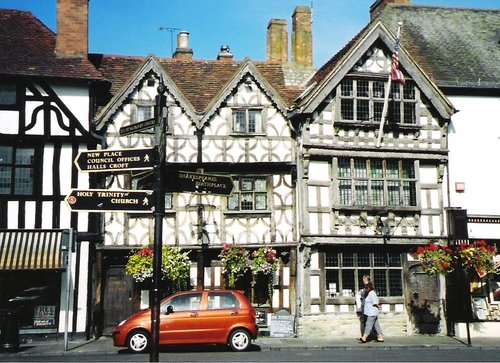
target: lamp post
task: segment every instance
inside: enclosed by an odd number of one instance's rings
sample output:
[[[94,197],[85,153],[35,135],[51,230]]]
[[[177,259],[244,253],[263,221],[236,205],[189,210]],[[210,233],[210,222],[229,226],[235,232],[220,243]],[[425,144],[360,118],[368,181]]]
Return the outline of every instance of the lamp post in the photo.
[[[155,166],[155,184],[154,188],[155,194],[155,208],[154,212],[155,222],[154,230],[153,267],[153,282],[150,293],[151,297],[150,301],[151,309],[151,328],[152,336],[150,354],[150,362],[159,362],[159,340],[160,318],[160,297],[159,290],[161,277],[162,247],[163,222],[165,211],[165,190],[163,177],[165,166],[165,141],[166,121],[163,113],[166,108],[166,96],[164,96],[166,89],[161,76],[157,90],[154,114],[155,120],[155,147],[157,150],[157,163]]]

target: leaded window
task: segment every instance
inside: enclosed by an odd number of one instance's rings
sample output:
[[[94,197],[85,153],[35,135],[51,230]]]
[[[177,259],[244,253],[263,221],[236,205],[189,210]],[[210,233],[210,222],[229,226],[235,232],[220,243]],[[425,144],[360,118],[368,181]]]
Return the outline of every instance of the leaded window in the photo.
[[[363,79],[357,79],[345,78],[340,85],[340,120],[345,121],[368,122],[381,122],[387,82],[388,81]],[[417,120],[418,93],[413,82],[409,81],[404,85],[394,82],[391,83],[391,89],[389,94],[387,116],[388,123],[399,124],[415,125]]]
[[[150,119],[153,117],[153,107],[151,106],[137,106],[137,122],[139,122]]]
[[[15,105],[17,101],[17,97],[16,86],[14,83],[1,83],[0,81],[0,106],[13,106]]]
[[[247,133],[254,134],[263,132],[262,119],[262,109],[241,108],[243,109],[232,109],[232,127],[234,133]]]
[[[417,182],[415,172],[414,161],[409,160],[352,158],[343,157],[337,159],[338,204],[345,206],[401,206],[408,207],[417,205]]]
[[[32,195],[34,186],[35,150],[36,149],[27,147],[0,146],[0,194],[25,195]]]
[[[268,209],[267,196],[267,185],[265,177],[240,177],[240,178],[233,178],[234,186],[231,196],[228,197],[228,210],[233,211],[264,211]]]
[[[341,296],[352,297],[355,293],[363,287],[362,280],[362,275],[369,275],[374,283],[375,288],[379,296],[403,296],[403,288],[402,260],[400,252],[363,252],[345,251],[343,252],[325,252],[326,289],[330,297],[336,297]]]

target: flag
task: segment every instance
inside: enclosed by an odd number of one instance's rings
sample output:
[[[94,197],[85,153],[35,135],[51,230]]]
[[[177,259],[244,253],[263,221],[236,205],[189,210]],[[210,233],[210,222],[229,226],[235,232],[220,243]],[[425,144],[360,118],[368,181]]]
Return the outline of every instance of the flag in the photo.
[[[393,53],[391,63],[391,77],[392,81],[394,81],[400,83],[404,85],[405,83],[405,79],[403,74],[399,68],[399,56],[397,53]]]
[[[392,55],[390,76],[391,74],[391,80],[400,83],[404,85],[405,83],[405,79],[403,73],[400,71],[399,66],[399,53],[400,45],[399,34],[396,40],[396,41],[394,49],[394,53]]]

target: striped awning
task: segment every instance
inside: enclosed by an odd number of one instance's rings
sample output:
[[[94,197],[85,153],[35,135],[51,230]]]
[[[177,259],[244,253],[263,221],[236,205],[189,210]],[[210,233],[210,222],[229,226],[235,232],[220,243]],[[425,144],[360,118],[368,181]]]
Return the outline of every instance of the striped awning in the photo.
[[[5,270],[21,270],[60,269],[65,268],[62,251],[63,239],[67,242],[69,234],[67,230],[37,230],[0,230],[0,271]]]

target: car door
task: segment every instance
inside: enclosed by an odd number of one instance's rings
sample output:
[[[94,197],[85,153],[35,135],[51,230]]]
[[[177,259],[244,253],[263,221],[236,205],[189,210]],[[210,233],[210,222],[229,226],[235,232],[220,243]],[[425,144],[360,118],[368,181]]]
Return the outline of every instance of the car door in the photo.
[[[205,310],[200,311],[200,341],[207,343],[225,343],[230,330],[235,324],[236,326],[241,319],[239,305],[239,303],[235,295],[230,292],[214,291],[209,291],[207,298],[207,306]]]
[[[201,306],[202,292],[194,292],[178,295],[173,297],[162,305],[160,311],[160,344],[176,344],[195,343],[200,342],[199,334],[200,326],[200,310]],[[167,309],[170,305],[173,311],[168,313]]]

